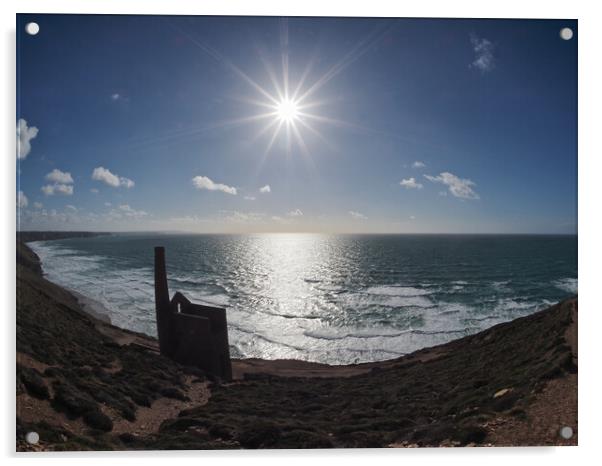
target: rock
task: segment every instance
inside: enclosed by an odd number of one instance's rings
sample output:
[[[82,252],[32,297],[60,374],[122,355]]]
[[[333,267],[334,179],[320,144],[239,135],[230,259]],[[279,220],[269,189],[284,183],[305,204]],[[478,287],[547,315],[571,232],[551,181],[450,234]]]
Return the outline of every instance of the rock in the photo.
[[[500,398],[501,397],[512,391],[512,388],[505,388],[496,392],[493,396],[494,399]]]

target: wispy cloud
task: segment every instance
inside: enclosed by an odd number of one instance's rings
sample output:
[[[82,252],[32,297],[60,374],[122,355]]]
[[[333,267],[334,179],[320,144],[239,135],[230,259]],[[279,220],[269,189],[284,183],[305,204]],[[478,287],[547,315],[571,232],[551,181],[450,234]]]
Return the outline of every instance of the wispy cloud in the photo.
[[[367,216],[366,216],[361,213],[354,211],[350,211],[348,212],[350,216],[357,220],[367,220]]]
[[[262,187],[259,190],[260,193],[269,193],[271,192],[271,188],[270,185],[266,185]]]
[[[249,201],[253,201],[256,200],[256,197],[252,196],[244,196],[244,199]]]
[[[39,202],[34,202],[33,205],[35,209],[41,209],[43,208],[43,204]]]
[[[262,222],[265,218],[265,214],[256,212],[245,212],[224,210],[220,212],[221,220],[227,222],[241,224],[245,224]]]
[[[475,34],[471,34],[470,39],[475,55],[474,61],[472,62],[470,66],[478,69],[483,73],[489,72],[495,68],[494,45],[492,42],[485,38],[480,38]]]
[[[47,174],[45,178],[49,181],[62,184],[71,184],[74,182],[72,177],[69,172],[63,172],[57,169],[53,169],[50,173]]]
[[[76,212],[79,210],[76,207],[70,204],[69,204],[65,206],[66,209],[72,211],[72,212]]]
[[[149,215],[146,211],[133,209],[129,204],[122,204],[117,208],[127,216],[132,217],[141,217]]]
[[[27,197],[24,193],[23,191],[18,191],[17,198],[17,207],[20,208],[25,208],[28,206],[29,202]]]
[[[420,183],[418,183],[414,177],[411,177],[407,179],[402,179],[399,184],[407,189],[422,189],[423,185]]]
[[[41,189],[43,193],[47,196],[58,194],[67,195],[73,195],[73,186],[68,184],[54,183],[56,184],[42,186]]]
[[[468,179],[462,179],[451,173],[447,172],[444,172],[437,176],[424,175],[426,179],[434,183],[440,183],[446,185],[450,193],[457,198],[468,199],[478,199],[481,197],[471,188],[477,184]]]
[[[101,166],[94,169],[92,175],[92,179],[98,181],[102,182],[112,187],[122,187],[131,188],[136,184],[131,179],[124,177],[119,176],[113,173],[108,169]]]
[[[22,118],[18,120],[17,129],[17,159],[25,159],[31,151],[31,140],[37,136],[38,132],[38,128],[33,126],[29,127],[27,121]]]
[[[294,209],[296,210],[291,211],[286,214],[289,217],[298,217],[303,216],[303,212],[299,209]]]
[[[426,164],[424,162],[420,161],[415,161],[412,165],[413,168],[422,168],[426,167]]]
[[[205,176],[195,176],[192,180],[193,184],[196,188],[200,190],[219,191],[229,194],[233,195],[237,195],[237,189],[234,187],[219,183],[216,183],[209,178]]]

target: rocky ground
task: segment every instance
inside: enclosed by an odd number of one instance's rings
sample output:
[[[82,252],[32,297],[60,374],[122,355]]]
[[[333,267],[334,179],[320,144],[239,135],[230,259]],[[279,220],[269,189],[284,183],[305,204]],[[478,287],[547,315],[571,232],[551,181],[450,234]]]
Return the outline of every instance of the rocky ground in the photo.
[[[376,447],[523,445],[577,445],[577,298],[571,299],[536,314],[494,327],[484,332],[390,361],[348,366],[332,366],[294,361],[233,360],[234,381],[225,384],[194,368],[179,365],[157,354],[155,339],[120,329],[86,314],[72,294],[42,278],[38,257],[23,243],[17,244],[17,450],[285,448]],[[29,431],[39,432],[41,442],[31,446],[23,439]],[[562,426],[570,426],[576,434],[569,440],[558,435]]]

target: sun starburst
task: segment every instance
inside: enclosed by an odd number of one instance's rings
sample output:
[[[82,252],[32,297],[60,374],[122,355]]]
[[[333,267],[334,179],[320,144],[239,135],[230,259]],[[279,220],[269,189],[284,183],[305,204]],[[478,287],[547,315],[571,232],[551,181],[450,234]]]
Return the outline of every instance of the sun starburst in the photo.
[[[321,88],[373,47],[386,33],[388,28],[379,27],[362,39],[350,50],[316,79],[312,80],[311,76],[315,63],[311,59],[300,75],[289,76],[289,43],[288,20],[284,18],[280,20],[280,48],[281,74],[274,72],[272,63],[264,57],[260,57],[271,81],[273,91],[261,84],[219,51],[201,40],[192,32],[177,25],[175,21],[169,21],[169,25],[202,51],[246,82],[255,96],[248,96],[240,99],[261,108],[261,111],[245,116],[218,122],[204,126],[193,125],[153,136],[133,143],[139,145],[147,145],[161,143],[167,144],[174,139],[195,138],[208,131],[220,128],[251,124],[263,121],[268,121],[257,133],[254,140],[267,136],[268,142],[262,160],[270,153],[279,137],[284,137],[288,155],[290,152],[294,141],[304,155],[311,156],[304,136],[310,135],[332,148],[317,126],[327,125],[365,130],[364,128],[324,114],[317,109],[325,104],[325,100],[316,100],[315,96]]]

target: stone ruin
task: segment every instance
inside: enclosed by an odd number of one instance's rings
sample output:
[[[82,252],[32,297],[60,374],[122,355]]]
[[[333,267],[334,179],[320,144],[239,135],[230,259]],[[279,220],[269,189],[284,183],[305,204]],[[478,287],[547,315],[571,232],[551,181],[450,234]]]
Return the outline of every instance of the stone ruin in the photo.
[[[155,247],[155,296],[157,329],[159,341],[160,353],[182,364],[198,367],[225,380],[231,380],[232,376],[228,337],[226,310],[222,308],[194,304],[178,291],[170,301],[167,278],[164,247]]]

